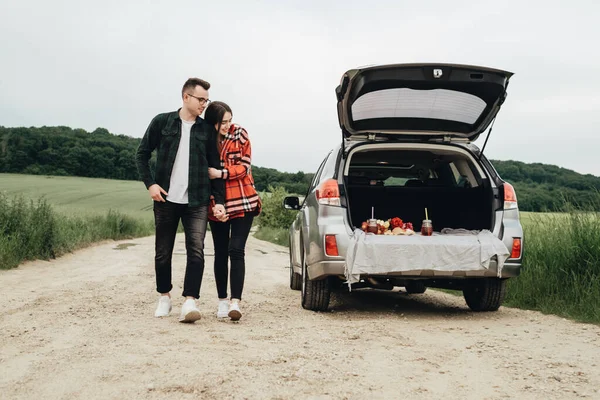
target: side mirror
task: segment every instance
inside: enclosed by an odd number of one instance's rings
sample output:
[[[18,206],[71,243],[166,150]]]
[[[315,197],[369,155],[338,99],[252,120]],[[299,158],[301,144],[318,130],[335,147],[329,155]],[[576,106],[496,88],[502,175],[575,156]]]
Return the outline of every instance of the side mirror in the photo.
[[[290,210],[299,210],[300,208],[300,202],[299,197],[295,196],[289,196],[284,198],[283,203],[284,208]]]

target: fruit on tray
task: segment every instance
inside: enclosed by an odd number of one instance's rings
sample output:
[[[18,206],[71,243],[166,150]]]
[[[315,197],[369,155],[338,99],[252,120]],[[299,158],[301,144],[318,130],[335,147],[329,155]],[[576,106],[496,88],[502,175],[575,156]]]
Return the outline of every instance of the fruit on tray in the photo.
[[[412,223],[408,222],[406,223],[398,217],[396,217],[386,220],[377,220],[377,235],[411,235],[415,234]],[[361,222],[361,228],[364,232],[368,232],[368,221]]]
[[[392,229],[398,228],[398,227],[402,228],[404,223],[403,224],[403,220],[397,217],[395,217],[390,220],[390,224],[392,227]]]

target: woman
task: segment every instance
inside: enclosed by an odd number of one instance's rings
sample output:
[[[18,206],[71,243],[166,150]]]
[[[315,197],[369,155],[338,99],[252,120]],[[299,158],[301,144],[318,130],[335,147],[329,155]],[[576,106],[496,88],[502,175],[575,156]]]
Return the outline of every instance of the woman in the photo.
[[[215,101],[208,106],[205,112],[205,122],[215,126],[217,133],[217,140],[222,169],[209,168],[209,179],[224,179],[226,188],[225,195],[225,207],[228,220],[221,222],[212,215],[208,216],[213,239],[215,254],[214,271],[219,300],[217,314],[218,319],[228,317],[235,321],[239,320],[242,315],[239,305],[242,295],[245,273],[245,246],[253,220],[261,212],[261,201],[254,187],[254,182],[251,172],[251,145],[246,130],[238,125],[232,123],[232,109],[224,102]],[[228,300],[227,290],[228,276],[228,257],[231,262],[231,299]]]

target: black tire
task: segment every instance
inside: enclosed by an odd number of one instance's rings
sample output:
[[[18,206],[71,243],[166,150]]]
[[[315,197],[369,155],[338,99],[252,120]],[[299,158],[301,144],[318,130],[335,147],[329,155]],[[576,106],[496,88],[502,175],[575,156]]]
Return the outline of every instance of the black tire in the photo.
[[[290,289],[295,290],[301,290],[302,286],[302,276],[299,274],[294,272],[294,270],[292,262],[292,253],[291,240],[290,242],[289,253],[290,257],[290,261],[289,265],[290,271]]]
[[[304,253],[301,261],[302,263],[302,275],[301,298],[301,304],[304,309],[315,311],[326,311],[329,305],[331,292],[329,283],[329,279],[311,280],[308,279],[307,271],[306,267]]]
[[[423,282],[419,281],[410,281],[406,283],[405,289],[408,294],[421,294],[425,292],[427,288]]]
[[[497,311],[501,305],[505,297],[506,291],[506,282],[507,281],[495,278],[489,279],[479,279],[472,282],[462,291],[467,304],[472,311]]]

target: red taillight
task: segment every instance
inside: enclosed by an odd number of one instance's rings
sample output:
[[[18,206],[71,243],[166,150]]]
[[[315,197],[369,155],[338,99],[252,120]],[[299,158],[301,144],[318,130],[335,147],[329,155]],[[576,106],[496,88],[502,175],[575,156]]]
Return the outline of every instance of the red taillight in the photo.
[[[504,187],[504,209],[514,209],[518,208],[517,201],[516,193],[514,187],[510,184],[505,182],[503,185]]]
[[[339,256],[339,252],[338,250],[337,243],[335,235],[326,235],[325,238],[325,249],[326,255],[331,256]]]
[[[510,258],[516,259],[521,258],[521,253],[522,249],[521,244],[521,238],[513,238],[513,242],[511,255]]]
[[[338,183],[335,179],[328,179],[321,184],[316,191],[316,197],[319,204],[332,205],[336,206],[340,206],[340,195]]]

